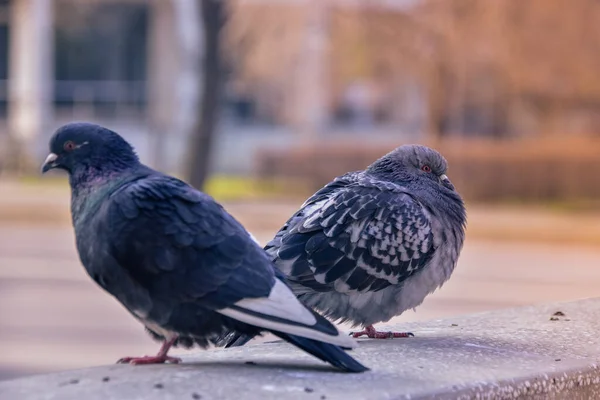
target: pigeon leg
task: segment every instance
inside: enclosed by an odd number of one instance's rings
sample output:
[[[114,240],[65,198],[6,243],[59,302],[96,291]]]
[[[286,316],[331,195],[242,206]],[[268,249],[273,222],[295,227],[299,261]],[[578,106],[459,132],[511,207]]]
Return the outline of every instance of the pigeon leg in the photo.
[[[176,337],[169,340],[165,340],[161,346],[160,350],[156,356],[130,357],[125,357],[118,360],[117,363],[134,364],[159,364],[167,362],[173,363],[177,363],[181,362],[181,358],[171,357],[167,355],[167,354],[171,346],[173,345],[177,338]]]
[[[368,325],[363,331],[355,332],[351,332],[350,335],[354,338],[358,338],[362,336],[367,336],[368,338],[381,339],[397,338],[410,337],[414,336],[414,334],[410,332],[378,332],[372,325]]]

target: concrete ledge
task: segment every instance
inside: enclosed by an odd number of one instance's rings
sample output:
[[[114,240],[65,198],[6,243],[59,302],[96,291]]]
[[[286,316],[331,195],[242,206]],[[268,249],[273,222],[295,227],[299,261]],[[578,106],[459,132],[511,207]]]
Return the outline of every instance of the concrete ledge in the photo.
[[[373,370],[363,374],[348,374],[340,373],[284,343],[274,342],[227,350],[212,350],[184,356],[184,363],[179,365],[143,366],[113,365],[51,374],[0,382],[0,399],[62,399],[259,399],[573,399],[600,398],[600,371],[597,364],[600,357],[600,298],[506,310],[420,323],[413,323],[389,328],[414,331],[416,338],[385,340],[362,340],[354,355]]]

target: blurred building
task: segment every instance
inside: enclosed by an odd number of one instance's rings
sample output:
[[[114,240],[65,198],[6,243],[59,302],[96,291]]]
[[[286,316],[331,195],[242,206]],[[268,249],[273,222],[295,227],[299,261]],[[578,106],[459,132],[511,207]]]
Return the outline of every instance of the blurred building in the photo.
[[[2,128],[0,134],[11,132],[25,141],[38,137],[61,121],[76,119],[110,120],[119,119],[144,120],[148,99],[148,47],[149,5],[146,1],[0,0],[0,119]]]
[[[248,167],[253,153],[243,149],[267,142],[287,146],[317,134],[331,138],[366,135],[390,142],[427,133],[439,135],[472,135],[500,137],[511,135],[599,133],[600,122],[600,3],[594,0],[508,0],[500,2],[464,0],[232,0],[224,40],[227,63],[227,80],[218,150],[229,157],[216,157],[218,169],[231,170]],[[178,138],[172,123],[177,109],[176,81],[182,72],[172,0],[0,0],[0,135],[12,132],[24,138],[33,138],[68,120],[85,119],[139,133],[136,145],[144,152],[154,132],[171,135],[174,155],[185,147],[185,138]]]
[[[227,30],[227,50],[231,58],[233,94],[242,94],[245,107],[257,120],[301,127],[309,121],[325,130],[356,130],[390,128],[389,132],[423,132],[426,128],[426,94],[411,75],[392,73],[393,67],[376,60],[380,53],[377,49],[379,37],[373,36],[370,16],[375,10],[395,16],[408,15],[421,0],[297,0],[293,1],[239,0],[233,3],[232,15]],[[401,74],[406,79],[396,79]]]
[[[73,116],[110,118],[121,116],[141,119],[152,100],[153,88],[166,76],[172,77],[177,70],[177,56],[174,52],[174,23],[170,1],[132,0],[0,0],[0,116],[6,117],[9,98],[15,103],[15,111],[51,106],[53,115],[60,120]],[[301,76],[307,64],[297,63],[295,68],[287,68],[287,64],[304,59],[311,53],[322,63],[324,72],[332,56],[329,52],[330,44],[331,7],[354,8],[357,3],[352,1],[290,1],[241,0],[231,2],[233,18],[228,28],[233,45],[228,48],[231,61],[229,72],[234,78],[228,86],[227,101],[231,117],[244,122],[291,124],[302,118],[297,106],[307,78],[320,78],[327,88],[339,92],[341,84],[334,79],[337,74]],[[334,110],[327,109],[343,120],[357,114],[357,121],[377,120],[386,112],[378,111],[381,101],[372,82],[363,81],[359,70],[355,81],[345,87]],[[257,63],[239,63],[249,52],[249,40],[262,52],[281,56],[275,68],[256,71]],[[380,3],[392,11],[396,8],[413,4],[415,0],[387,0]],[[279,20],[279,26],[264,25],[265,17]],[[259,75],[274,72],[267,81]],[[48,113],[37,110],[35,115],[46,117]],[[271,42],[269,34],[275,34],[278,43]],[[265,30],[255,38],[252,30]],[[321,40],[321,48],[314,48],[314,42]],[[38,102],[24,97],[39,97]],[[260,58],[253,46],[251,53]],[[349,74],[342,71],[343,79]],[[281,52],[281,46],[288,51]],[[280,74],[286,68],[287,74]]]
[[[549,135],[600,134],[600,15],[600,2],[593,0],[539,0],[525,1],[441,0],[389,1],[379,0],[275,1],[239,0],[240,11],[233,15],[231,27],[233,52],[244,90],[252,93],[252,108],[262,118],[290,123],[297,119],[298,104],[290,96],[298,86],[305,86],[306,55],[311,47],[306,41],[306,32],[314,28],[322,31],[321,58],[324,62],[322,82],[328,121],[340,125],[362,126],[388,124],[396,130],[492,137],[539,134]]]
[[[70,120],[89,120],[137,134],[130,137],[142,154],[151,154],[153,133],[173,136],[159,151],[170,151],[168,159],[179,160],[187,139],[176,136],[173,120],[177,110],[177,80],[181,73],[181,56],[177,40],[177,23],[172,0],[0,0],[0,139],[9,133],[26,142],[31,141],[41,153],[46,141],[36,139],[46,136],[57,126]],[[288,2],[256,0],[230,1],[232,17],[227,26],[227,82],[218,148],[229,157],[217,157],[217,169],[234,170],[247,167],[252,163],[253,151],[244,151],[266,142],[288,146],[310,133],[331,131],[338,121],[343,129],[355,126],[374,136],[388,136],[397,129],[374,133],[380,119],[375,109],[381,103],[371,82],[358,79],[345,89],[343,105],[334,109],[329,94],[336,84],[329,72],[329,23],[331,2],[309,0]],[[255,74],[254,66],[241,61],[247,53],[260,54],[246,45],[254,39],[244,28],[269,28],[256,13],[262,6],[270,16],[281,12],[282,21],[289,21],[275,47],[270,40],[255,44],[275,55],[282,46],[300,58],[294,69],[281,74],[282,63],[276,63],[280,69],[266,78]],[[409,4],[415,0],[395,0],[388,3]],[[247,13],[257,18],[242,20],[238,17]],[[354,2],[342,2],[337,7],[353,6]],[[300,14],[306,18],[294,18],[300,6]]]

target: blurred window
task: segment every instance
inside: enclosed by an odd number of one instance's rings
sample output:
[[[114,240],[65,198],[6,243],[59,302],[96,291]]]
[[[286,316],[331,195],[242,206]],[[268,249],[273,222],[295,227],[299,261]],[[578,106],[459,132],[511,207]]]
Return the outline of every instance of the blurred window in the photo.
[[[99,117],[113,117],[126,113],[141,114],[145,112],[147,97],[146,88],[148,17],[148,5],[139,3],[109,2],[97,2],[58,0],[56,4],[55,17],[55,102],[57,106],[57,112],[85,110]]]

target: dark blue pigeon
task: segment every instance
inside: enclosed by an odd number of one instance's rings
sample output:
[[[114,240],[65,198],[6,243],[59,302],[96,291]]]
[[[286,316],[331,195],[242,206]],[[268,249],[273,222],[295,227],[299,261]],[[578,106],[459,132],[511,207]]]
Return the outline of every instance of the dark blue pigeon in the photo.
[[[301,304],[283,281],[266,254],[239,223],[208,195],[194,189],[180,180],[160,173],[142,165],[132,147],[118,134],[100,126],[87,123],[72,123],[58,129],[50,141],[50,153],[43,166],[43,172],[56,168],[67,170],[72,193],[71,210],[80,260],[93,280],[114,297],[157,338],[164,342],[157,356],[125,357],[120,362],[139,364],[177,362],[181,360],[167,355],[169,348],[174,345],[206,347],[212,338],[227,332],[251,336],[268,331],[344,371],[361,372],[368,369],[344,352],[356,343],[339,332],[330,322]]]
[[[377,332],[373,326],[420,305],[427,296],[445,283],[454,271],[464,242],[466,213],[463,201],[446,175],[447,163],[443,156],[435,150],[419,145],[403,145],[378,160],[365,170],[346,174],[337,178],[310,197],[264,248],[278,268],[285,274],[293,291],[304,304],[335,320],[347,321],[363,327],[362,331],[353,333],[353,337],[385,338],[413,336],[406,332]],[[217,344],[231,346],[243,345],[250,337],[231,333],[216,339]]]

